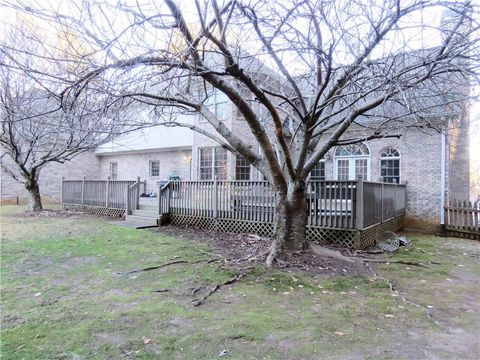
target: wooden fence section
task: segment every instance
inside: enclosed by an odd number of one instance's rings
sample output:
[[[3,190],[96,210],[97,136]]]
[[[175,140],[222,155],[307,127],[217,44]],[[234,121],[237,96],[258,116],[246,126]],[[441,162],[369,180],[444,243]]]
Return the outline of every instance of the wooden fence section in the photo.
[[[404,214],[406,205],[406,186],[388,183],[380,183],[363,181],[363,189],[359,192],[363,194],[363,223],[358,228],[366,228],[375,224],[380,223],[398,216]]]
[[[159,196],[159,208],[160,214],[187,217],[231,220],[268,223],[273,223],[275,214],[275,194],[269,182],[265,181],[172,181],[160,189]],[[363,229],[368,227],[402,215],[405,211],[405,185],[365,182],[360,179],[356,181],[312,181],[308,183],[307,194],[308,212],[307,225],[316,227],[336,229]]]
[[[480,240],[480,209],[474,207],[472,203],[465,201],[451,200],[447,206],[445,206],[445,227],[447,231],[447,235],[450,236],[460,237]]]
[[[127,180],[88,180],[84,179],[80,180],[62,180],[62,204],[100,207],[110,209],[120,209],[124,210],[126,207],[126,194],[127,188],[135,183],[135,181]]]

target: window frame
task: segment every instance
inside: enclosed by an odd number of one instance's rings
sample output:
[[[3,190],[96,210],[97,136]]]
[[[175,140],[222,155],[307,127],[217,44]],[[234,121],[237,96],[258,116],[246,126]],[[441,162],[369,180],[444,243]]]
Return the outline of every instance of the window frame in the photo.
[[[160,161],[158,160],[149,160],[149,177],[152,178],[159,178],[160,176]],[[158,175],[152,175],[152,171],[153,171],[152,167],[156,162],[158,165],[158,169],[155,169],[158,171]]]
[[[252,168],[251,164],[246,161],[244,157],[237,155],[235,158],[235,180],[238,181],[249,181],[251,180],[252,172]],[[243,173],[239,172],[239,168],[244,169],[244,170],[248,168],[248,179],[240,178],[239,179],[239,175]],[[247,165],[242,164],[242,165],[237,164],[240,160],[246,163]]]
[[[203,88],[199,90],[200,95],[200,99],[207,108],[220,120],[228,120],[232,115],[232,108],[229,100],[226,94],[225,94],[216,88],[211,88],[206,94]],[[199,114],[200,120],[201,124],[209,121]],[[219,109],[223,107],[226,109],[225,113],[221,113]]]
[[[371,152],[367,143],[362,143],[360,144],[353,144],[337,146],[334,152],[334,179],[337,181],[353,181],[357,180],[358,176],[356,170],[357,167],[356,160],[366,160],[366,168],[367,172],[366,177],[362,180],[370,180],[371,176]],[[338,177],[339,174],[338,169],[338,164],[340,160],[344,160],[348,161],[348,180],[339,180]],[[347,154],[338,154],[346,149],[353,149],[354,146],[357,146],[359,151],[351,151]],[[351,179],[352,175],[356,176],[355,178]]]
[[[399,150],[395,147],[393,146],[388,146],[383,149],[380,153],[379,164],[379,176],[382,182],[390,183],[394,183],[394,182],[385,181],[384,179],[387,178],[398,178],[398,182],[395,182],[398,184],[400,184],[402,180],[401,161],[401,154]],[[383,176],[382,173],[382,165],[383,161],[388,161],[391,160],[398,161],[398,176],[388,176],[390,175]],[[393,150],[395,151],[397,155],[393,155],[385,153],[389,150]]]
[[[117,180],[118,178],[118,162],[116,161],[113,161],[109,162],[109,176],[111,180]],[[115,172],[113,171],[115,168]]]
[[[198,172],[197,176],[199,180],[204,181],[214,180],[216,175],[218,180],[228,180],[228,151],[220,146],[209,146],[205,147],[198,147]],[[210,153],[209,165],[202,165],[202,157],[202,151],[204,151],[209,149]],[[211,169],[206,172],[210,174],[208,178],[202,175],[202,169]],[[225,152],[225,157],[219,160],[218,159],[220,154],[217,153],[220,151]],[[224,176],[218,177],[222,174],[218,169],[224,169]],[[218,164],[218,161],[222,161],[224,164]]]
[[[314,167],[309,173],[309,177],[311,181],[322,181],[326,180],[326,166],[325,159],[323,158],[321,159],[320,159]],[[320,172],[323,171],[323,179],[322,176],[312,176],[312,174],[314,171],[315,170],[319,170]],[[323,170],[321,169],[317,169],[317,168],[321,163],[323,166]]]

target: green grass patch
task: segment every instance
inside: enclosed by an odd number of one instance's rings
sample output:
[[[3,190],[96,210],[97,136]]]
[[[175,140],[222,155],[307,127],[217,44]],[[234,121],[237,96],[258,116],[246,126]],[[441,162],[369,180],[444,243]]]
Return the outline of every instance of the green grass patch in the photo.
[[[405,346],[426,348],[434,354],[455,354],[447,349],[437,350],[422,336],[404,335],[414,333],[446,336],[426,318],[424,310],[401,301],[402,295],[424,306],[430,305],[436,317],[466,331],[478,330],[478,312],[473,314],[460,310],[471,306],[477,291],[479,268],[470,243],[427,236],[413,236],[414,246],[393,254],[390,258],[427,263],[438,260],[430,269],[411,267],[399,264],[383,264],[376,269],[380,275],[391,280],[400,293],[393,297],[387,282],[368,276],[315,276],[302,272],[289,272],[260,265],[234,285],[221,288],[200,307],[192,307],[192,300],[201,296],[213,286],[236,275],[236,270],[223,268],[218,262],[182,263],[151,271],[126,274],[130,270],[163,264],[178,259],[190,261],[207,260],[212,249],[198,242],[166,236],[154,231],[128,229],[107,223],[104,219],[87,216],[51,217],[14,215],[24,209],[20,207],[2,207],[1,280],[2,330],[1,357],[7,359],[109,359],[136,358],[213,359],[223,350],[228,350],[228,359],[301,359],[370,357],[409,358],[411,354],[389,352],[397,347],[400,332]],[[193,289],[201,287],[200,293],[192,294]]]

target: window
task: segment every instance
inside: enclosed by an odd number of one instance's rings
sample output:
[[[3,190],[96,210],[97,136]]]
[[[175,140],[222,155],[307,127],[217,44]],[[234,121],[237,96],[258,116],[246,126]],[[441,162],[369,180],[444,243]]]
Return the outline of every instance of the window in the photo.
[[[219,118],[224,120],[229,118],[230,103],[228,97],[222,92],[217,89],[212,89],[208,94],[204,103],[212,113],[213,113]]]
[[[381,152],[381,156],[380,165],[380,169],[382,181],[392,183],[400,183],[400,154],[397,149],[390,147]]]
[[[227,150],[223,148],[219,147],[215,147],[214,150],[214,177],[215,175],[218,180],[227,180]]]
[[[118,174],[118,163],[116,162],[110,162],[110,169],[109,171],[110,175],[110,179],[113,180],[117,180]]]
[[[227,150],[220,147],[209,147],[207,148],[199,148],[199,180],[212,180],[216,176],[218,180],[227,180]]]
[[[366,144],[351,144],[349,145],[342,145],[337,147],[335,151],[335,156],[356,156],[369,155],[369,150]]]
[[[319,161],[311,171],[310,174],[310,179],[313,180],[325,180],[325,162],[323,159]]]
[[[211,180],[212,178],[213,173],[212,164],[213,157],[212,152],[213,152],[213,148],[200,148],[199,151],[199,176],[200,180]]]
[[[236,160],[236,172],[235,179],[238,180],[250,180],[251,168],[250,164],[242,157],[237,155]]]
[[[337,180],[347,181],[348,180],[355,180],[360,177],[366,180],[370,178],[370,153],[367,144],[351,144],[339,146],[335,149],[335,171]]]
[[[149,169],[150,177],[159,177],[160,173],[160,164],[158,160],[151,160],[149,164]]]

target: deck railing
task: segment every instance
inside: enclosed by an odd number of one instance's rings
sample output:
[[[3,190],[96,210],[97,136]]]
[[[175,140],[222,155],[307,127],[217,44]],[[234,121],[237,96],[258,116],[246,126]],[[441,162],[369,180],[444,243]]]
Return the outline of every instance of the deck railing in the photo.
[[[251,221],[273,223],[275,214],[275,192],[268,181],[214,181],[172,181],[162,187],[159,193],[159,208],[160,214],[166,214],[207,218]],[[307,225],[326,228],[357,229],[362,229],[404,214],[405,210],[405,185],[383,183],[365,182],[360,179],[356,181],[310,181],[307,188],[308,210]]]
[[[127,187],[124,193],[125,195],[126,203],[125,205],[126,215],[132,215],[133,211],[139,209],[140,195],[143,191],[145,193],[146,181],[141,181],[138,176],[137,181]]]
[[[85,179],[79,180],[68,180],[62,179],[62,204],[85,205],[97,207],[103,207],[113,209],[125,209],[126,205],[125,199],[125,195],[127,187],[135,183],[135,181],[129,180],[89,180]]]

